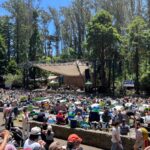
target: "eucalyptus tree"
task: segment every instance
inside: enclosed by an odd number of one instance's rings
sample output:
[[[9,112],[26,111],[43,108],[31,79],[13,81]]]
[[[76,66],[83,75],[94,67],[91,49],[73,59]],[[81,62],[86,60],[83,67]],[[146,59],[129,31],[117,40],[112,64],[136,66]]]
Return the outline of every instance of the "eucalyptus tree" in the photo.
[[[52,18],[54,22],[55,28],[55,35],[57,40],[56,41],[56,56],[59,56],[60,54],[59,45],[59,43],[60,39],[59,41],[60,37],[60,17],[59,12],[55,9],[51,7],[49,7],[49,11]]]
[[[9,0],[4,3],[3,2],[3,6],[10,14],[11,22],[13,26],[13,46],[15,58],[17,63],[20,63],[27,60],[28,59],[29,41],[30,38],[32,33],[32,27],[31,29],[32,22],[31,18],[32,18],[33,7],[33,3],[31,3],[35,0]]]
[[[150,0],[147,0],[147,12],[149,27],[150,25]]]
[[[0,65],[1,63],[0,68],[0,76],[4,75],[4,74],[6,70],[6,58],[5,60],[6,56],[6,49],[5,40],[0,33]]]
[[[39,58],[41,58],[43,54],[42,43],[39,31],[38,22],[38,16],[39,18],[37,10],[34,10],[33,13],[33,19],[32,26],[33,32],[31,37],[30,40],[29,44],[30,44],[29,48],[29,52],[28,57],[29,57],[29,61],[37,61],[41,59]]]
[[[5,42],[6,48],[7,58],[6,58],[9,62],[10,58],[11,57],[13,56],[12,51],[13,51],[12,47],[12,43],[13,29],[12,23],[10,21],[10,17],[6,16],[2,16],[0,20],[0,33],[2,36]]]
[[[74,49],[78,56],[79,58],[83,57],[84,50],[83,43],[84,39],[85,41],[86,35],[86,26],[89,21],[90,21],[91,17],[91,10],[93,6],[92,5],[90,0],[74,0],[69,8],[64,8],[66,7],[61,8],[61,12],[63,17],[62,16],[61,27],[61,32],[63,41],[64,41],[65,46],[68,46]],[[67,39],[67,40],[63,40],[65,39]]]
[[[49,24],[51,20],[51,16],[50,15],[47,11],[43,10],[40,10],[41,24],[41,29],[42,33],[41,37],[42,35],[43,46],[44,52],[46,57],[48,54],[47,48],[49,47],[47,47],[48,45],[48,38],[47,38],[49,35]]]

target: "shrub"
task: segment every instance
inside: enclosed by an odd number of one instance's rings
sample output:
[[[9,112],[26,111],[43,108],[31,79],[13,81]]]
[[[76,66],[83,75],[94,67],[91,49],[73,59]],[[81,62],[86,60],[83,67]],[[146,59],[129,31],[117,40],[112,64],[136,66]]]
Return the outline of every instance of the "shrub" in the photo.
[[[10,73],[6,75],[4,75],[5,85],[8,85],[16,87],[21,87],[22,85],[22,74],[21,73],[19,74],[14,75]]]

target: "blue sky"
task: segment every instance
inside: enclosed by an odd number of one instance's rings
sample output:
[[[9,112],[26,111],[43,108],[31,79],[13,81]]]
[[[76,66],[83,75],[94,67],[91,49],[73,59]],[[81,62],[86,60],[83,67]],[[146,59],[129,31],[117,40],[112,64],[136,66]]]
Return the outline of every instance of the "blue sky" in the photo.
[[[47,10],[48,6],[50,6],[54,8],[59,9],[59,8],[64,6],[69,7],[70,3],[71,5],[72,0],[39,0],[40,2],[40,7],[44,9],[45,10]],[[8,14],[9,14],[6,10],[1,7],[0,8],[0,16],[2,16]],[[54,32],[54,27],[53,22],[51,22],[49,28],[51,28],[50,32],[52,32],[49,34],[53,34],[55,31]],[[8,0],[0,0],[0,7],[1,5],[1,4],[5,2],[6,1]]]
[[[64,6],[69,7],[70,3],[71,5],[72,0],[40,0],[40,8],[44,8],[42,9],[47,10],[48,6],[50,6],[54,8],[59,9],[59,8]],[[52,21],[49,26],[49,30],[51,35],[54,35],[55,31],[54,25]],[[6,10],[1,7],[0,8],[0,16],[2,16],[8,14],[9,14]],[[8,0],[0,0],[0,7],[2,3]],[[55,54],[55,47],[53,50],[53,54]],[[61,48],[61,43],[60,45],[60,50]]]
[[[58,9],[63,6],[69,6],[71,4],[72,0],[40,0],[40,7],[44,8],[45,9],[49,6],[53,7],[57,9]],[[7,12],[3,9],[0,7],[0,16],[7,14]],[[0,5],[4,2],[8,0],[0,0]]]

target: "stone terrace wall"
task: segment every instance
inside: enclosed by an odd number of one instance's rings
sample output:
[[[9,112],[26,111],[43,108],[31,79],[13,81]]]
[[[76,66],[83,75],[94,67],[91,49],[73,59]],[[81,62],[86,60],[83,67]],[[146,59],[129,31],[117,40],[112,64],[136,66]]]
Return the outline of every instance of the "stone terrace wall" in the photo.
[[[111,133],[104,132],[100,131],[94,131],[82,129],[79,128],[73,129],[69,127],[65,126],[52,125],[54,133],[55,133],[55,137],[62,139],[67,140],[68,136],[73,133],[75,133],[79,135],[83,140],[83,142],[81,143],[88,145],[100,148],[107,150],[110,150],[111,146]],[[134,142],[135,144],[135,139],[126,136],[122,136],[121,138],[123,143],[124,149],[125,150],[132,150],[133,148]],[[41,123],[33,121],[31,122],[30,123],[30,128],[34,127],[35,126],[41,126]]]

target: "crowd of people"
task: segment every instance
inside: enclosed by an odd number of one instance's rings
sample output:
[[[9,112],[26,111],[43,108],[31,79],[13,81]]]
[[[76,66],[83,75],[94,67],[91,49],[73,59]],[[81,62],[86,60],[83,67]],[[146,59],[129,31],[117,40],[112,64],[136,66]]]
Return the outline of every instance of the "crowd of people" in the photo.
[[[100,97],[96,97],[92,95],[88,96],[81,95],[63,94],[52,94],[45,92],[39,92],[35,93],[22,91],[1,90],[1,99],[3,104],[4,110],[4,114],[5,126],[6,130],[1,133],[3,140],[1,146],[5,145],[5,149],[7,150],[7,145],[10,147],[5,141],[8,137],[4,137],[9,134],[8,130],[11,130],[11,127],[13,127],[13,118],[16,118],[20,110],[22,111],[22,126],[23,148],[27,150],[28,149],[39,149],[54,150],[61,150],[65,149],[70,150],[80,150],[80,144],[83,140],[77,135],[73,134],[69,136],[66,146],[60,146],[60,142],[54,141],[54,136],[55,134],[50,123],[53,118],[56,124],[63,125],[68,125],[73,128],[77,127],[91,130],[92,129],[97,129],[106,131],[112,133],[112,145],[111,150],[123,150],[124,146],[121,141],[121,135],[129,136],[133,132],[135,135],[135,143],[133,146],[134,150],[144,149],[146,150],[150,149],[149,146],[150,115],[149,105],[150,103],[150,98],[127,97],[121,98]],[[28,104],[31,104],[39,108],[41,111],[31,118],[44,123],[41,127],[33,127],[29,133],[29,128],[28,123],[30,119],[30,112],[28,112]],[[46,97],[47,101],[36,102],[32,100],[35,97]],[[20,96],[27,96],[26,100],[23,107],[20,100]],[[72,142],[74,139],[78,139],[77,143]]]
[[[82,147],[80,147],[82,140],[77,134],[72,134],[68,137],[66,145],[62,145],[60,142],[56,141],[55,142],[52,136],[52,139],[50,138],[49,133],[46,134],[46,141],[43,140],[42,137],[43,132],[40,127],[33,127],[31,130],[29,137],[26,139],[23,145],[23,148],[19,148],[19,150],[82,150]],[[10,137],[10,132],[7,130],[3,130],[0,134],[0,135],[3,139],[0,144],[0,150],[17,150],[17,149],[13,144],[8,142]],[[48,132],[50,132],[50,126],[48,126]],[[53,135],[53,132],[50,133]]]

